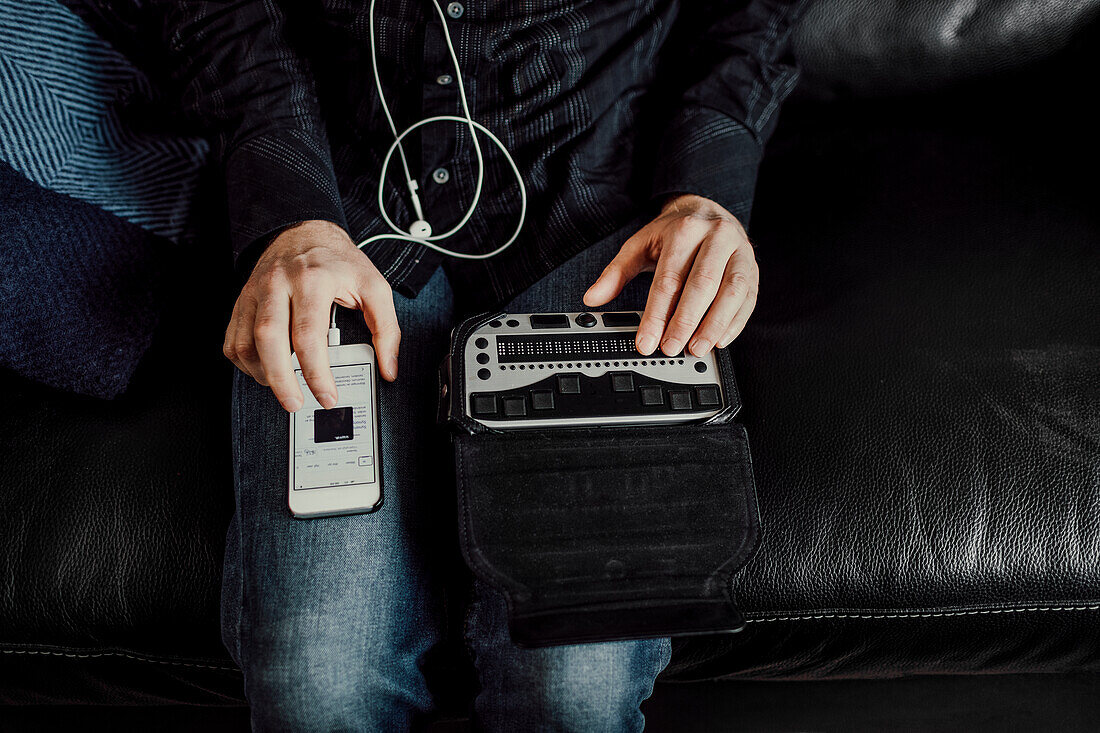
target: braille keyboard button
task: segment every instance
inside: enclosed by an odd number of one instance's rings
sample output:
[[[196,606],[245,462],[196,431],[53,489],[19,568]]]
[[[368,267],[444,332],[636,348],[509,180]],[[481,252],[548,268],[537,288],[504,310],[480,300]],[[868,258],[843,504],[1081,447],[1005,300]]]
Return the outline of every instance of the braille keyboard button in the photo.
[[[511,328],[515,328],[520,325],[518,320],[512,319],[506,320],[506,325]]]
[[[475,416],[495,415],[497,411],[496,395],[480,395],[474,394],[471,399],[472,407],[472,411]]]
[[[546,410],[554,408],[554,395],[552,391],[546,390],[537,390],[531,392],[531,403],[534,410]]]
[[[559,375],[558,380],[558,391],[563,394],[580,394],[581,390],[580,377],[576,375]]]
[[[686,390],[670,390],[669,395],[670,403],[673,410],[688,410],[692,409],[691,393]]]
[[[475,347],[479,349],[484,349],[488,347],[488,340],[482,337],[480,337],[475,340]]]
[[[596,317],[590,313],[581,313],[576,318],[576,323],[582,327],[587,328],[595,326],[597,322]]]
[[[641,386],[640,391],[642,406],[649,406],[664,405],[663,391],[661,387],[657,386]]]
[[[491,378],[491,373],[489,369],[483,368],[478,370],[477,375],[481,380],[487,380]]]
[[[699,373],[704,373],[709,369],[706,363],[702,361],[699,361],[694,364],[694,369]]]
[[[530,316],[530,324],[532,329],[557,328],[570,328],[568,316],[564,314],[535,314]]]
[[[638,313],[634,312],[611,312],[603,314],[603,322],[605,327],[627,327],[638,326],[640,323],[640,317]]]
[[[521,396],[511,396],[502,398],[504,415],[510,417],[521,417],[527,415],[525,398]]]
[[[476,355],[476,359],[479,364],[485,364],[489,362],[490,358],[488,354],[483,352]]]
[[[629,373],[619,373],[611,375],[612,383],[612,388],[614,392],[630,392],[634,391],[633,376]]]
[[[716,407],[721,404],[720,395],[717,385],[704,385],[696,387],[696,395],[698,403],[701,407]]]

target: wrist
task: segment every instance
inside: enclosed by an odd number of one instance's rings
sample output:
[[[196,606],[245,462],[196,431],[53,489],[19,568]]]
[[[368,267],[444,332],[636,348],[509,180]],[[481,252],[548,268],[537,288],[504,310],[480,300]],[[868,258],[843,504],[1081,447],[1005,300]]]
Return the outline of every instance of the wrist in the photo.
[[[318,238],[326,241],[336,239],[350,241],[350,237],[342,226],[330,221],[322,219],[312,219],[298,222],[287,226],[271,239],[273,244],[282,240],[301,237]]]
[[[737,221],[736,217],[726,209],[709,198],[694,194],[684,193],[682,194],[673,194],[666,197],[661,206],[661,215],[701,216],[710,219],[718,218]]]

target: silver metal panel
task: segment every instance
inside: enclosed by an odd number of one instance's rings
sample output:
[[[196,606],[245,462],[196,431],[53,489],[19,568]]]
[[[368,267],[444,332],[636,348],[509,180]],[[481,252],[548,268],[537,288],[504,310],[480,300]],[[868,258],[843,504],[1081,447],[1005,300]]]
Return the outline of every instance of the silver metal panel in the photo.
[[[591,358],[591,347],[608,343],[605,337],[621,334],[632,344],[638,326],[604,326],[601,312],[592,312],[598,321],[592,327],[583,327],[576,322],[582,312],[566,313],[569,325],[561,328],[534,328],[531,324],[531,315],[560,315],[556,314],[508,314],[479,328],[468,337],[463,360],[467,387],[466,413],[489,428],[514,429],[592,425],[656,424],[702,421],[720,412],[727,400],[719,378],[717,358],[713,350],[698,358],[686,353],[672,358],[658,352],[646,358],[635,351],[628,357]],[[690,387],[701,385],[716,385],[723,403],[714,409],[670,412],[644,415],[493,420],[472,415],[471,394],[483,392],[498,392],[525,388],[555,374],[568,373],[596,377],[628,370],[642,376]],[[559,358],[548,357],[553,351],[553,345],[503,348],[507,337],[551,336],[587,337],[581,345],[570,343]],[[539,354],[525,359],[522,354],[525,349]],[[696,363],[706,364],[706,371],[697,371]],[[633,311],[640,317],[642,311]]]

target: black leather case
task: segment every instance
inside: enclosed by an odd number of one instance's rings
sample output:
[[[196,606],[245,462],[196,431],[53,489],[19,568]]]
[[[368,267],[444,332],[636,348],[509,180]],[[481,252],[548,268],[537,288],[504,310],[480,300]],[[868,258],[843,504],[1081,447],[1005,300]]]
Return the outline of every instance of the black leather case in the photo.
[[[442,365],[441,416],[452,428],[456,465],[461,546],[467,564],[477,576],[500,591],[507,599],[511,637],[518,645],[531,646],[737,631],[744,625],[730,592],[730,578],[754,553],[761,531],[746,430],[731,420],[741,406],[728,353],[720,354],[720,374],[730,405],[705,424],[495,431],[465,416],[462,355],[468,334],[500,313],[467,320],[454,331],[450,358]]]

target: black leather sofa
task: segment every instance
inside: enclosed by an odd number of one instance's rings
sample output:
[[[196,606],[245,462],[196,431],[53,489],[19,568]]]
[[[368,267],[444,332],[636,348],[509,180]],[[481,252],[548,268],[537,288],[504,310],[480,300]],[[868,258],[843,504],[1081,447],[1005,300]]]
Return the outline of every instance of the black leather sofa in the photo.
[[[1035,726],[1087,729],[1096,718],[1067,708],[1100,697],[1100,219],[1100,117],[1094,107],[1100,61],[1099,3],[963,2],[936,0],[907,4],[823,0],[809,10],[796,41],[805,77],[786,109],[761,173],[752,231],[762,272],[759,309],[734,350],[765,526],[762,548],[733,584],[750,623],[740,635],[682,640],[650,706],[669,729],[693,730],[689,706],[715,726],[716,704],[749,711],[747,699],[845,700],[849,706],[878,707],[877,724],[812,712],[789,728],[951,730],[966,699],[930,712],[953,689],[971,690],[973,703],[1010,710],[1025,690],[1071,690]],[[219,706],[236,725],[242,721],[241,678],[218,642],[219,561],[231,505],[227,401],[229,368],[218,352],[227,298],[194,299],[193,276],[212,294],[211,262],[229,263],[212,249],[201,258],[178,257],[158,337],[127,394],[109,403],[62,394],[4,373],[0,436],[0,704],[0,721],[56,720],[40,705]],[[908,684],[901,677],[955,675],[920,717],[891,691]],[[462,662],[445,654],[438,665],[456,710],[470,686]],[[169,729],[180,707],[147,710],[144,724]],[[873,680],[856,695],[834,680]],[[976,689],[971,680],[1015,680]],[[775,719],[791,721],[791,710],[774,708]]]

